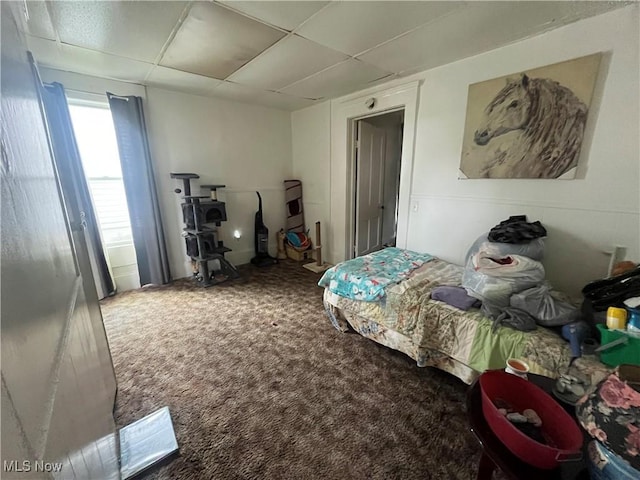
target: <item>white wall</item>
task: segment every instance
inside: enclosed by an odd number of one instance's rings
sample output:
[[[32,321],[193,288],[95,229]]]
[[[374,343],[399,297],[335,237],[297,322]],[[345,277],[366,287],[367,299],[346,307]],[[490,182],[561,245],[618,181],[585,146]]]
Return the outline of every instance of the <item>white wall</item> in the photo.
[[[638,139],[639,123],[638,5],[576,23],[507,47],[426,72],[419,111],[411,202],[419,209],[411,214],[408,248],[428,250],[445,259],[461,263],[466,249],[476,236],[511,214],[525,213],[532,220],[540,220],[548,230],[545,264],[548,278],[557,286],[575,294],[588,280],[605,275],[609,259],[601,252],[616,244],[629,247],[629,257],[639,261],[639,203],[638,193],[639,165]],[[466,108],[468,84],[589,54],[603,51],[604,57],[588,120],[577,179],[570,181],[547,180],[457,180]],[[455,235],[446,235],[454,225]]]
[[[256,191],[260,191],[263,199],[264,221],[270,232],[270,253],[275,256],[277,250],[276,233],[285,224],[284,180],[291,176],[291,133],[290,112],[270,108],[152,88],[147,88],[146,115],[157,184],[163,218],[172,274],[174,278],[191,275],[191,267],[184,249],[180,195],[174,193],[175,188],[182,188],[182,181],[170,179],[169,172],[191,172],[199,174],[201,178],[192,184],[192,194],[209,194],[199,190],[199,184],[224,184],[228,187],[218,191],[218,198],[226,203],[228,221],[220,226],[221,240],[234,251],[226,255],[235,264],[247,263],[254,255],[253,235],[254,216],[258,206]],[[242,238],[236,241],[232,235],[235,229],[241,230]]]
[[[275,256],[277,249],[276,232],[284,226],[285,214],[283,181],[292,176],[290,112],[214,98],[175,92],[67,72],[43,69],[42,74],[45,81],[58,81],[63,84],[71,96],[82,97],[82,92],[91,92],[103,97],[106,90],[119,95],[135,95],[143,97],[150,145],[169,256],[172,278],[191,276],[191,268],[181,235],[182,229],[181,198],[173,190],[182,186],[182,182],[170,179],[169,172],[191,172],[199,174],[201,178],[192,183],[192,194],[209,194],[198,189],[200,184],[224,184],[228,187],[217,192],[219,199],[226,202],[228,220],[220,228],[221,239],[232,251],[225,256],[236,265],[246,263],[254,256],[253,235],[254,216],[258,206],[256,190],[263,196],[264,220],[270,232],[270,252]],[[234,229],[241,230],[242,238],[236,241],[232,236]],[[90,94],[86,99],[95,98]]]
[[[330,214],[330,102],[324,102],[318,105],[291,113],[292,135],[293,176],[302,181],[303,191],[303,205],[306,225],[310,230],[310,234],[313,244],[317,245],[314,226],[317,221],[321,221],[322,253],[324,259],[330,258],[331,231]]]
[[[540,220],[549,230],[545,263],[548,278],[557,287],[574,294],[588,281],[605,275],[609,257],[602,253],[615,245],[626,246],[628,259],[640,261],[639,132],[639,76],[638,15],[639,5],[634,5],[583,21],[480,55],[424,72],[414,77],[423,80],[420,92],[411,191],[411,209],[407,248],[429,252],[450,261],[462,263],[467,249],[476,237],[510,215],[525,213],[532,220]],[[577,179],[569,181],[551,180],[457,180],[465,117],[467,92],[469,84],[590,54],[603,51],[604,56],[587,126]],[[323,138],[331,127],[329,107],[324,104],[296,112],[292,116],[294,171],[327,171],[331,161],[325,155],[331,144],[306,141],[316,134]],[[318,207],[325,212],[330,209],[326,204]],[[312,159],[325,163],[311,165]]]

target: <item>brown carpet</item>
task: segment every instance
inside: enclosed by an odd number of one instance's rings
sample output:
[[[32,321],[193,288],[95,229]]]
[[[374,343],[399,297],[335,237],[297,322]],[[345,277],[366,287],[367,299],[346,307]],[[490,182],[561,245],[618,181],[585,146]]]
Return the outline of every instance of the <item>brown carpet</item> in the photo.
[[[123,426],[165,405],[170,407],[181,455],[166,466],[146,474],[144,478],[183,479],[474,479],[480,448],[466,425],[464,406],[465,384],[438,370],[418,368],[410,358],[353,333],[344,335],[332,327],[322,308],[322,290],[315,285],[319,277],[291,261],[264,269],[242,267],[243,281],[202,290],[184,279],[169,286],[126,292],[101,302],[119,386],[116,410],[117,425]]]

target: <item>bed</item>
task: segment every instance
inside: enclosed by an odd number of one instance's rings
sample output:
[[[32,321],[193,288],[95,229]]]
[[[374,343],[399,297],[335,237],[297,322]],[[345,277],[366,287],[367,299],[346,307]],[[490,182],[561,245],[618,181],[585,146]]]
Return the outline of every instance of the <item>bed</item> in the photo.
[[[325,275],[319,285],[325,285],[323,298],[325,309],[334,327],[343,333],[352,329],[361,335],[393,349],[403,352],[416,361],[419,367],[432,366],[451,373],[470,385],[480,373],[489,369],[503,368],[508,357],[524,358],[529,364],[531,372],[552,378],[567,370],[571,357],[570,345],[555,331],[540,326],[532,332],[521,332],[505,326],[492,331],[492,320],[486,317],[476,308],[465,311],[430,298],[432,288],[441,285],[460,285],[464,268],[427,255],[425,262],[405,273],[401,281],[390,280],[373,301],[349,298],[339,289],[330,287]],[[595,382],[606,375],[607,368],[593,357],[582,357],[573,362],[573,366]],[[399,248],[384,255],[407,252]]]

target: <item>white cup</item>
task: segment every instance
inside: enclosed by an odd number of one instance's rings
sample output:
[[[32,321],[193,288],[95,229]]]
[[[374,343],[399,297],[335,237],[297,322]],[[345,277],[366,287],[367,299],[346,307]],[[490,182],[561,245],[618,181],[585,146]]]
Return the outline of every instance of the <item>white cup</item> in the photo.
[[[527,374],[529,371],[529,367],[527,363],[523,360],[515,358],[509,358],[506,363],[505,371],[510,374],[518,376],[524,379],[527,379]]]

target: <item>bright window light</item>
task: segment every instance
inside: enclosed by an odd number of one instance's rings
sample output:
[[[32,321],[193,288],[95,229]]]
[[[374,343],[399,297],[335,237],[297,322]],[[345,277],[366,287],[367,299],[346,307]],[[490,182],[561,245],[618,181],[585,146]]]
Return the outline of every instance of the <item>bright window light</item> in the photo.
[[[78,147],[89,186],[105,247],[124,245],[129,245],[133,243],[129,216],[124,187],[116,137],[110,110],[106,108],[70,104],[70,113]]]

